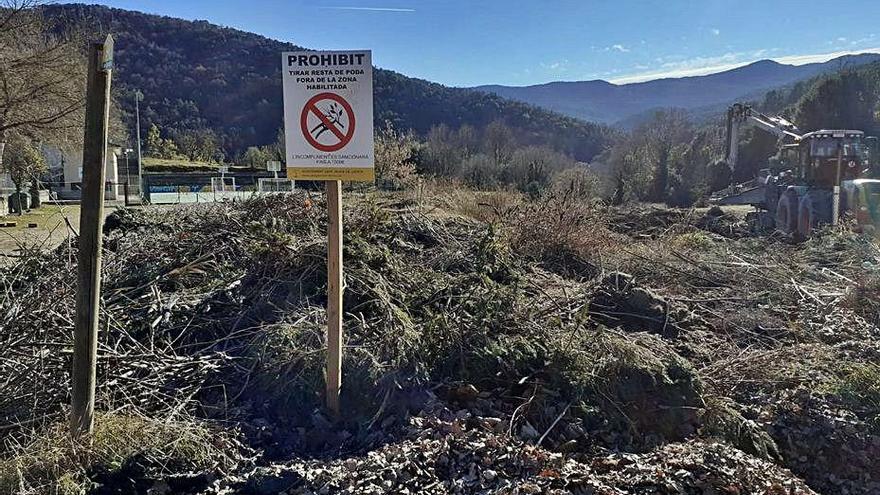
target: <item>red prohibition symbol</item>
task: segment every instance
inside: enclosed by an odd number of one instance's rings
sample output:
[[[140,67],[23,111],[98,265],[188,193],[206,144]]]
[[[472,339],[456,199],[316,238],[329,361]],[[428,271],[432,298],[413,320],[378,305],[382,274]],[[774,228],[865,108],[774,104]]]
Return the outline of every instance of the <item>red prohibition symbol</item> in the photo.
[[[318,150],[325,152],[335,152],[346,146],[351,140],[354,134],[355,126],[355,116],[351,105],[343,98],[337,94],[324,92],[313,96],[305,105],[302,111],[300,120],[302,133],[308,143]],[[309,114],[316,116],[319,121],[314,125],[309,125]],[[325,134],[335,137],[331,139],[325,138],[323,143],[317,139]]]

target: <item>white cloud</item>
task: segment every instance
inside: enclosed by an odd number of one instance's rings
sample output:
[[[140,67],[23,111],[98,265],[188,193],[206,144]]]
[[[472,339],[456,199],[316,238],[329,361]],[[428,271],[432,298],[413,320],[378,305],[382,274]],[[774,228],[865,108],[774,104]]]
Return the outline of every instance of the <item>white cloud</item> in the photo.
[[[876,42],[876,35],[872,33],[858,39],[851,40],[849,44],[854,46],[859,45],[863,46],[872,44]]]
[[[631,52],[629,51],[631,50],[627,48],[621,44],[615,44],[613,45],[605,48],[604,51],[617,51],[623,53]]]
[[[880,53],[880,46],[874,48],[870,48],[858,50],[845,50],[828,53],[804,55],[796,55],[773,58],[776,62],[792,65],[802,65],[810,63],[817,63],[826,62],[835,58],[847,55],[855,55],[869,53]]]
[[[540,66],[545,69],[558,72],[563,72],[567,71],[569,64],[569,59],[562,59],[564,60],[545,63],[540,63]]]
[[[711,28],[711,33],[715,36],[719,36],[721,32],[719,29],[715,28],[713,28],[712,30]]]
[[[625,84],[643,82],[659,79],[672,78],[677,78],[704,75],[728,70],[747,65],[747,63],[733,63],[711,66],[688,68],[676,69],[665,71],[648,72],[624,76],[608,81],[615,84]]]
[[[416,10],[411,8],[404,8],[382,7],[365,7],[343,6],[329,6],[325,7],[319,7],[320,9],[329,10],[341,10],[362,11],[385,12],[400,12],[405,13],[416,12]]]
[[[711,74],[733,69],[747,65],[761,59],[769,52],[778,51],[775,49],[764,49],[751,52],[743,52],[729,53],[714,57],[698,57],[689,59],[661,62],[667,60],[677,60],[678,56],[661,57],[656,60],[662,65],[654,71],[638,73],[615,78],[609,81],[616,84],[626,84],[666,78],[676,78]],[[770,59],[783,64],[794,65],[800,65],[825,62],[846,55],[853,55],[867,53],[880,53],[880,47],[857,50],[849,50],[818,54],[791,55],[778,57],[772,57]]]

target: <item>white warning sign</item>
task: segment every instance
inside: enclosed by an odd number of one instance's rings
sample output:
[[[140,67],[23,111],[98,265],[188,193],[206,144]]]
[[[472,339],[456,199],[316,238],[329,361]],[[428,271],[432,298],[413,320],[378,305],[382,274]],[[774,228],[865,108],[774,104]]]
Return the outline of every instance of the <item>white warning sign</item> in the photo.
[[[301,52],[285,52],[282,57],[285,139],[288,178],[307,180],[333,180],[372,181],[374,177],[373,104],[371,51],[305,51]]]

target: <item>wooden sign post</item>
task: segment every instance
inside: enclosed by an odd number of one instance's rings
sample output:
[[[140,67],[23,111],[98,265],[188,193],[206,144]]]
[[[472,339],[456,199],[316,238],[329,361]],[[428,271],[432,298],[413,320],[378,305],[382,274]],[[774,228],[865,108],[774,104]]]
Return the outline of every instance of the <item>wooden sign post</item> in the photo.
[[[343,225],[341,195],[341,180],[325,181],[328,212],[328,269],[327,334],[328,355],[326,375],[326,403],[329,410],[338,415],[340,407],[339,400],[341,391],[342,337],[342,326],[343,262],[342,243]]]
[[[319,52],[285,52],[282,57],[287,178],[325,181],[328,212],[328,249],[326,406],[336,417],[340,415],[340,395],[342,387],[342,354],[343,342],[342,321],[343,265],[342,248],[343,226],[341,191],[341,181],[374,181],[372,64],[370,51],[323,51]]]
[[[81,211],[77,273],[77,284],[72,379],[71,433],[74,437],[91,433],[93,428],[96,381],[96,366],[101,283],[101,254],[105,171],[107,152],[111,76],[113,55],[113,38],[109,35],[104,43],[95,43],[90,47],[86,103],[82,177]]]

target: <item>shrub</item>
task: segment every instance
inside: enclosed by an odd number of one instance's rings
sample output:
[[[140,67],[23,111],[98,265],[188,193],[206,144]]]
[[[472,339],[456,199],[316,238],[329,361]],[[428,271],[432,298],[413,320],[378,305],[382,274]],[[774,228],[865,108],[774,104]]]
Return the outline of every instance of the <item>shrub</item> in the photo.
[[[705,405],[702,398],[702,384],[687,361],[677,355],[674,349],[659,337],[642,333],[628,334],[599,327],[596,331],[585,334],[557,353],[551,367],[559,371],[563,389],[568,389],[576,401],[598,404],[605,417],[625,431],[624,444],[633,443],[635,448],[650,447],[654,442],[679,440],[694,433],[699,425],[699,413]]]
[[[478,154],[469,158],[463,162],[461,174],[463,179],[471,186],[478,189],[488,189],[494,187],[499,183],[501,171],[503,167],[495,162],[489,155]]]
[[[386,123],[385,128],[378,133],[375,139],[375,169],[377,186],[387,189],[400,189],[406,186],[414,174],[416,169],[414,159],[418,145],[412,133],[401,133],[395,130],[390,123]]]
[[[553,177],[551,188],[551,194],[557,196],[568,195],[575,200],[588,201],[599,197],[601,185],[598,175],[584,167],[575,167],[564,170]]]
[[[111,476],[128,468],[129,462],[136,461],[154,471],[151,475],[163,474],[174,469],[196,471],[232,467],[236,462],[236,454],[240,446],[226,435],[194,421],[149,419],[145,417],[119,414],[101,414],[96,418],[94,431],[87,444],[70,439],[66,424],[56,424],[31,443],[19,448],[10,456],[0,461],[0,493],[37,494],[47,493],[63,495],[85,493],[90,485],[90,476]]]
[[[880,366],[868,363],[855,365],[849,368],[837,385],[836,392],[842,399],[853,406],[859,412],[870,419],[876,426],[880,426]]]
[[[702,231],[694,231],[675,236],[671,241],[673,246],[678,249],[682,249],[699,250],[704,251],[710,249],[714,244],[711,238]]]

